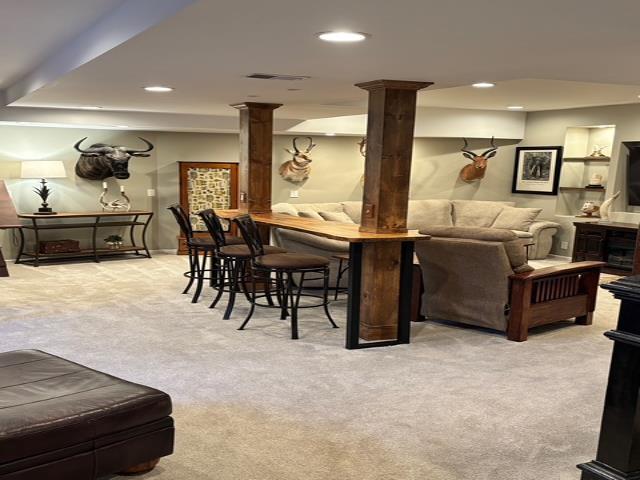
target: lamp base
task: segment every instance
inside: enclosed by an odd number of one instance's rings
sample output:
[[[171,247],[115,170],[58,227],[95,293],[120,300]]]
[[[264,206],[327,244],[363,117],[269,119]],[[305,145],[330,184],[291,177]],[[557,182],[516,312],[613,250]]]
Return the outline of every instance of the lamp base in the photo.
[[[35,215],[54,215],[58,213],[56,212],[54,212],[51,208],[47,207],[40,207],[37,212],[32,213]]]

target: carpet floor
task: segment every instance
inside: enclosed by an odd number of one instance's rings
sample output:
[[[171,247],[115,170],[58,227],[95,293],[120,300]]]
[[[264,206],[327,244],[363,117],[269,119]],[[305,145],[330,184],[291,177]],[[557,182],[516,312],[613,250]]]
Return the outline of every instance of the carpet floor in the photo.
[[[162,460],[156,470],[140,478],[163,480],[454,480],[577,480],[580,474],[574,465],[594,458],[612,344],[601,334],[614,326],[619,305],[608,292],[600,291],[594,326],[577,326],[569,323],[532,332],[527,343],[508,342],[503,335],[477,329],[427,322],[412,325],[412,345],[349,352],[343,348],[346,300],[332,304],[332,312],[341,329],[331,329],[320,308],[303,311],[300,322],[300,341],[290,340],[286,322],[278,321],[278,313],[260,308],[246,331],[235,330],[248,309],[241,300],[230,321],[222,321],[220,309],[208,310],[211,291],[197,305],[181,294],[186,258],[160,254],[151,260],[111,261],[34,267],[10,265],[11,278],[0,279],[0,351],[33,348],[40,349],[115,375],[164,390],[173,397],[176,426],[176,453]]]

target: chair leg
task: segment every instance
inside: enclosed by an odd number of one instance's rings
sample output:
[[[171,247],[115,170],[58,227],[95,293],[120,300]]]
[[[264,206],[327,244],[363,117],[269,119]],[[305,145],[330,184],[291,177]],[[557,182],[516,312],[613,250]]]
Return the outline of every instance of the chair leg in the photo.
[[[339,328],[335,323],[331,315],[328,307],[329,305],[328,295],[329,283],[329,276],[330,272],[328,268],[325,268],[324,272],[323,299],[323,305],[325,313],[331,324],[333,328]],[[339,286],[339,280],[338,283]],[[337,289],[336,292],[337,294]]]
[[[191,247],[188,251],[189,263],[189,279],[188,283],[182,293],[183,295],[188,293],[196,278],[197,273],[193,254]]]
[[[283,275],[281,271],[276,272],[277,292],[279,304],[281,308],[281,314],[280,319],[285,321],[289,314],[288,311],[288,298],[284,284]]]
[[[232,260],[233,266],[230,270],[231,275],[230,280],[229,298],[225,312],[222,319],[226,320],[230,319],[231,314],[233,310],[235,304],[236,292],[238,286],[238,282],[239,268],[244,263],[239,259],[235,258]]]
[[[251,281],[252,288],[251,295],[250,309],[247,316],[242,324],[237,330],[243,330],[250,320],[253,314],[255,309],[256,297],[256,289],[255,274],[252,270]]]
[[[342,277],[343,272],[342,270],[343,262],[342,257],[339,261],[338,270],[336,281],[335,288],[334,300],[338,300],[340,282]]]
[[[296,297],[294,299],[294,286],[293,275],[291,272],[287,272],[287,294],[290,299],[291,305],[291,339],[298,339],[298,319],[297,315],[298,311],[298,306],[302,289],[303,281],[302,283],[303,277],[300,283]],[[304,277],[304,274],[301,275]]]
[[[199,253],[197,249],[195,251],[196,262],[197,276],[197,280],[196,289],[192,298],[192,303],[197,303],[200,296],[202,290],[206,266],[207,254],[205,250],[204,254],[202,258],[202,262],[200,265]]]
[[[221,263],[221,267],[218,274],[217,279],[217,291],[216,295],[209,308],[215,308],[224,293],[225,283],[227,279],[227,270],[228,260],[226,259],[224,260],[219,260]]]

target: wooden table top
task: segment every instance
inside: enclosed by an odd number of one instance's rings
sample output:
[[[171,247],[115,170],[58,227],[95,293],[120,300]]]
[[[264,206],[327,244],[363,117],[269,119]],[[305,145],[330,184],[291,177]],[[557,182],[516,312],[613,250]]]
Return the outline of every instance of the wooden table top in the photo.
[[[390,241],[415,241],[428,240],[431,236],[419,234],[417,230],[410,230],[405,233],[372,233],[359,231],[359,225],[339,222],[323,221],[284,214],[272,213],[250,214],[256,223],[308,233],[331,239],[346,241],[354,243]],[[216,214],[222,218],[230,219],[247,213],[239,210],[216,210]]]
[[[61,212],[50,215],[41,215],[30,213],[22,213],[18,214],[18,218],[31,219],[59,219],[76,218],[99,217],[131,216],[140,215],[149,215],[154,213],[150,211],[138,210],[131,210],[127,212],[124,211],[114,212],[97,211],[91,212]]]

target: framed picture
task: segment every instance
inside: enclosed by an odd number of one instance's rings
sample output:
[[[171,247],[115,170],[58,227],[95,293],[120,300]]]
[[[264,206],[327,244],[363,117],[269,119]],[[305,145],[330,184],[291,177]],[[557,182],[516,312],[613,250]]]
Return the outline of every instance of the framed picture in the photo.
[[[516,154],[512,189],[512,193],[522,193],[546,195],[557,195],[562,161],[562,154],[563,148],[560,146],[552,146],[550,147],[520,147],[516,148]]]

